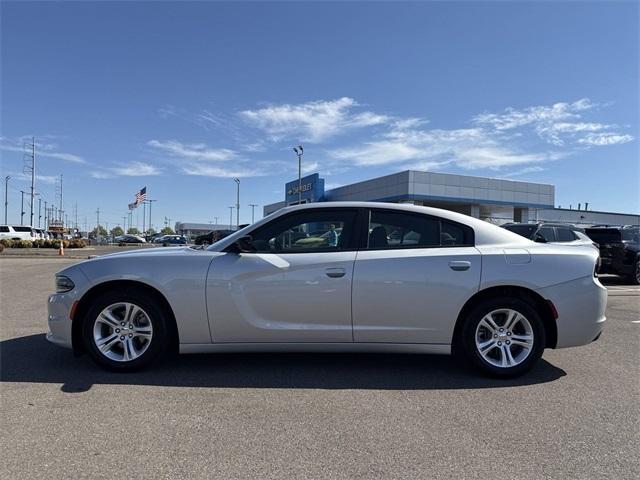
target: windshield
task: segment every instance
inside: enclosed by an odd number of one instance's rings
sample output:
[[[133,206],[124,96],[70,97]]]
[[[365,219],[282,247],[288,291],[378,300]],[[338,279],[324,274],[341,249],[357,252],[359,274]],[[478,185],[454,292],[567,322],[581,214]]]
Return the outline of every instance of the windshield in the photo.
[[[537,228],[537,225],[533,224],[529,225],[530,224],[524,224],[520,225],[507,225],[502,227],[510,231],[526,238],[531,239],[533,235]]]

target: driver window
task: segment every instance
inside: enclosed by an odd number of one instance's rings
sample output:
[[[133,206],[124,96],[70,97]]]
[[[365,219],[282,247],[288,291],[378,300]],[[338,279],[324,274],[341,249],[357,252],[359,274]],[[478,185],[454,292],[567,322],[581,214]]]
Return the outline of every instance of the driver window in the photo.
[[[252,234],[252,245],[257,253],[295,253],[333,251],[339,251],[350,247],[351,231],[354,224],[356,212],[348,210],[308,210],[277,219],[261,228]]]

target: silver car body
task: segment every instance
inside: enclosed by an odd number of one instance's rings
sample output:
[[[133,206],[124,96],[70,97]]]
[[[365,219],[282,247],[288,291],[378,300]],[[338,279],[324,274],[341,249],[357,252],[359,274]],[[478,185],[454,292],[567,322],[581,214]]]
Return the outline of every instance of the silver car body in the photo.
[[[137,250],[102,256],[70,266],[58,273],[71,279],[75,285],[72,291],[50,295],[48,305],[49,341],[72,348],[72,308],[91,289],[106,282],[132,281],[142,283],[157,290],[170,304],[178,328],[180,351],[184,353],[235,351],[387,351],[450,353],[456,322],[465,304],[480,292],[493,287],[508,286],[526,288],[551,303],[557,314],[557,348],[585,345],[598,337],[605,321],[606,291],[594,274],[598,253],[594,249],[535,243],[516,234],[474,218],[446,210],[409,205],[356,202],[330,202],[284,208],[204,249],[181,247]],[[422,213],[467,225],[474,230],[475,246],[276,254],[226,252],[227,247],[266,223],[297,210],[336,207],[393,209]]]

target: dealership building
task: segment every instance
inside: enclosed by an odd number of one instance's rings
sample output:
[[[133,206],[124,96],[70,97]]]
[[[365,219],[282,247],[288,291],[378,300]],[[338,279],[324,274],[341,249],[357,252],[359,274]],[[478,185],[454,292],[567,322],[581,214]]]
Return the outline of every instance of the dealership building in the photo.
[[[285,206],[298,204],[300,198],[302,203],[341,201],[367,201],[405,203],[441,208],[465,214],[494,223],[543,221],[571,223],[580,226],[590,226],[596,224],[621,225],[640,225],[640,215],[588,210],[586,206],[574,209],[555,208],[555,186],[550,184],[411,170],[404,171],[327,190],[324,187],[324,179],[317,173],[302,178],[300,195],[297,179],[286,184],[283,201],[264,206],[264,214],[267,215]]]

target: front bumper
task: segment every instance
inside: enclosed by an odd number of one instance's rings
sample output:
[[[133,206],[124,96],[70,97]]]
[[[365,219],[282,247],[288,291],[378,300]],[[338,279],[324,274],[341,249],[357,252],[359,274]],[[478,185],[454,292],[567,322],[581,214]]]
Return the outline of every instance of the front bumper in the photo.
[[[607,290],[596,277],[589,276],[538,290],[539,294],[553,303],[558,313],[558,317],[556,321],[557,329],[557,341],[556,348],[561,348],[585,345],[590,343],[599,337],[603,329],[606,318],[605,314],[607,298]]]
[[[68,294],[54,294],[49,296],[48,303],[48,321],[49,331],[46,336],[47,340],[55,344],[68,348],[72,348],[72,321],[70,317],[70,312],[75,298]]]

